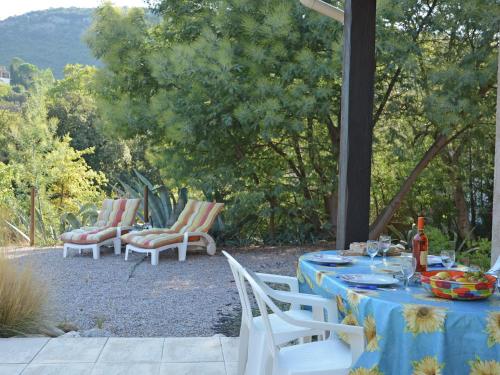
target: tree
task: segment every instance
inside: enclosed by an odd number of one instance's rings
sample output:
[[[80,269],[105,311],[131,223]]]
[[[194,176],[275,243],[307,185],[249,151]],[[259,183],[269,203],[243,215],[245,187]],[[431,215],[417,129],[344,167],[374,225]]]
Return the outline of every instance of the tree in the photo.
[[[382,58],[384,65],[391,68],[383,76],[388,82],[375,115],[375,120],[379,121],[392,95],[394,95],[391,105],[398,105],[407,112],[409,117],[415,119],[414,146],[418,141],[421,145],[425,139],[431,140],[425,151],[409,174],[404,179],[398,190],[381,213],[375,219],[370,230],[370,238],[376,238],[385,229],[422,172],[451,142],[460,142],[463,135],[470,135],[469,130],[474,129],[476,135],[483,133],[491,122],[494,109],[495,59],[495,35],[499,21],[495,14],[496,2],[488,0],[467,4],[454,0],[444,1],[434,0],[429,2],[406,1],[390,5],[382,11],[382,22],[391,25],[388,30],[403,29],[407,37],[404,43],[399,43],[407,51],[400,51],[392,57],[387,55]],[[463,235],[467,226],[461,218],[458,231]],[[392,121],[396,112],[388,113],[386,121]],[[455,199],[461,200],[462,192],[458,191]],[[404,69],[407,69],[407,77],[404,77]]]
[[[151,25],[140,9],[125,11],[105,5],[97,10],[87,41],[93,52],[105,65],[97,74],[98,105],[108,132],[127,138],[145,136],[148,160],[160,170],[164,179],[177,184],[188,184],[208,196],[229,202],[226,216],[237,234],[256,240],[299,240],[333,236],[335,227],[340,106],[342,28],[339,24],[302,7],[299,3],[279,0],[244,2],[238,0],[155,2],[160,23]],[[409,225],[409,219],[439,201],[444,201],[436,212],[455,211],[455,202],[459,202],[455,220],[433,214],[437,222],[457,226],[462,235],[469,230],[464,218],[464,201],[470,214],[472,196],[483,190],[464,186],[472,177],[460,171],[469,153],[458,153],[457,168],[444,168],[443,151],[459,150],[459,144],[470,137],[476,140],[467,146],[477,155],[481,138],[488,142],[493,105],[495,32],[498,24],[494,0],[481,0],[472,5],[456,0],[405,0],[400,2],[380,1],[378,15],[376,103],[374,117],[375,144],[372,198],[374,211],[371,237],[377,237],[395,218]],[[454,188],[444,190],[426,186],[437,176],[441,187],[446,185],[443,172],[453,177]],[[485,171],[480,179],[487,182],[489,174],[486,161],[471,169]],[[428,169],[430,163],[442,173]]]
[[[81,203],[102,200],[102,188],[106,180],[103,174],[92,170],[82,157],[87,153],[92,153],[92,149],[77,151],[71,148],[69,137],[60,138],[56,135],[57,121],[47,118],[46,100],[51,81],[45,77],[51,77],[43,72],[35,74],[35,78],[24,93],[25,99],[19,110],[0,109],[0,145],[2,149],[0,156],[0,204],[8,217],[1,218],[19,225],[23,223],[29,204],[29,191],[32,186],[37,189],[37,197],[36,206],[39,223],[53,228],[58,227],[60,215],[67,211],[77,211]],[[4,98],[0,98],[1,104]],[[6,92],[7,97],[11,94]]]
[[[304,9],[298,4],[256,2],[246,6],[237,2],[228,2],[227,7],[198,9],[201,14],[212,13],[212,22],[197,30],[197,37],[192,32],[178,33],[186,19],[186,7],[168,7],[164,9],[165,22],[144,31],[144,20],[137,21],[137,13],[123,13],[106,5],[100,9],[88,40],[95,54],[107,64],[100,74],[102,108],[110,128],[125,136],[147,133],[151,135],[152,160],[174,180],[188,180],[196,187],[225,199],[237,199],[244,192],[259,200],[253,204],[252,215],[257,205],[269,218],[271,236],[277,231],[277,216],[296,216],[318,233],[327,214],[336,218],[336,212],[330,212],[331,202],[335,200],[340,87],[340,63],[337,50],[333,49],[332,38],[340,34],[341,27],[311,12],[303,19]],[[166,42],[162,39],[164,34],[176,36]],[[115,103],[111,111],[111,100]]]
[[[65,77],[54,84],[48,92],[47,97],[47,118],[57,120],[56,135],[63,140],[68,134],[71,147],[79,151],[83,151],[82,156],[92,170],[102,172],[110,179],[116,182],[116,179],[131,170],[131,148],[135,144],[131,142],[126,142],[104,133],[101,128],[95,95],[92,89],[96,72],[96,67],[77,65],[67,65],[64,70]],[[93,152],[84,152],[89,149],[93,149]]]

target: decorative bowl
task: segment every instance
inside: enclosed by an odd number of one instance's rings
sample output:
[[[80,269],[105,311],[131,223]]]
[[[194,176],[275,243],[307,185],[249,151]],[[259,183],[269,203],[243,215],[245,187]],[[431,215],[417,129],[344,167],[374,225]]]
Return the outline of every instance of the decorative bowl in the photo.
[[[497,280],[494,276],[485,274],[485,278],[487,278],[488,282],[462,282],[451,280],[442,280],[432,277],[443,270],[437,270],[434,271],[421,272],[421,280],[422,284],[426,290],[441,298],[459,300],[476,300],[488,298],[494,293]],[[445,270],[452,276],[464,275],[464,271],[457,271]]]

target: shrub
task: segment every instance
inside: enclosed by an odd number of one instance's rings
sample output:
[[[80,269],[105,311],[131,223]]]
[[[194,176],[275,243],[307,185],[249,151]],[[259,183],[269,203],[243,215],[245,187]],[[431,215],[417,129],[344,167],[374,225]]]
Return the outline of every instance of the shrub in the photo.
[[[480,239],[471,244],[470,248],[461,254],[457,259],[463,264],[476,266],[485,271],[490,268],[491,256],[491,249],[492,247],[491,242],[487,239]]]
[[[42,321],[46,298],[46,293],[44,287],[33,276],[33,270],[29,267],[17,267],[12,264],[11,260],[7,258],[5,254],[0,253],[0,337],[7,337],[20,334],[31,333],[36,333]]]
[[[425,226],[425,232],[428,238],[429,242],[429,252],[433,254],[439,254],[443,250],[450,250],[451,245],[450,244],[451,241],[446,234],[445,234],[439,229],[435,227],[429,226]],[[454,248],[451,250],[455,250]]]

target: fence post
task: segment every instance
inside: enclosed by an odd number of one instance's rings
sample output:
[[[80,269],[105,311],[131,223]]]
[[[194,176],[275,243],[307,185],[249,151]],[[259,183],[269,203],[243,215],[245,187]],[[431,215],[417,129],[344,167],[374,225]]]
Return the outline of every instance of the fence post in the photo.
[[[148,197],[149,191],[147,186],[144,186],[144,195],[143,199],[144,199],[143,203],[144,211],[144,223],[149,223],[149,212],[148,201]]]
[[[31,187],[31,192],[30,213],[30,231],[29,235],[30,241],[30,245],[31,247],[35,245],[35,187]]]

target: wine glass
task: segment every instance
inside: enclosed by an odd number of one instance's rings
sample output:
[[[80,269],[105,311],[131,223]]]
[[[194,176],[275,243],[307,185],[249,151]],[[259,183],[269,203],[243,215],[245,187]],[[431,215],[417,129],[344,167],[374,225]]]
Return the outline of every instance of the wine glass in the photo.
[[[401,271],[403,275],[404,281],[404,286],[407,287],[410,279],[414,274],[415,272],[417,263],[415,258],[413,257],[406,257],[402,259],[401,260]]]
[[[441,260],[441,261],[444,267],[448,269],[452,267],[454,265],[455,261],[455,251],[453,250],[444,250],[440,252]]]
[[[379,248],[383,253],[383,259],[384,263],[386,263],[387,257],[387,253],[390,248],[391,244],[391,237],[387,235],[381,235],[379,238]]]
[[[368,240],[367,243],[366,247],[368,255],[371,257],[371,266],[373,266],[374,262],[374,258],[378,253],[379,249],[379,245],[378,241],[372,240]]]

